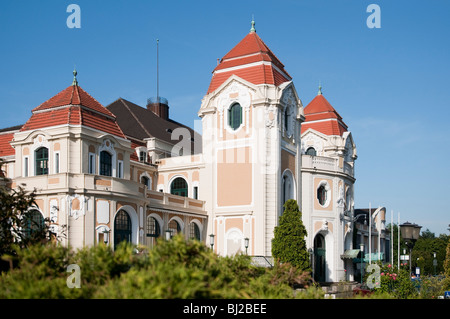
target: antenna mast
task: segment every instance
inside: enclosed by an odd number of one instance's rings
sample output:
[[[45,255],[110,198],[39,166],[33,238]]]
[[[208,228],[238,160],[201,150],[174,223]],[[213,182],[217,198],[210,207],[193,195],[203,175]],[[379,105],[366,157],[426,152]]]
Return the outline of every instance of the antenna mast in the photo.
[[[159,39],[156,40],[157,44],[157,103],[159,103]]]

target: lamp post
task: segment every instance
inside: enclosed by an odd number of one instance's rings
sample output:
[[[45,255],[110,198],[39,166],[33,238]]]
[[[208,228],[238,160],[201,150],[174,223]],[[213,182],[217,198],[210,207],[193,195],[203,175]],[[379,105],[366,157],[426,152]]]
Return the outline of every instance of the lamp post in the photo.
[[[361,262],[361,286],[363,282],[363,258],[364,244],[362,243],[360,244],[361,260],[360,258]]]
[[[436,252],[433,252],[434,259],[433,259],[434,275],[435,277],[436,275],[436,269],[437,265]]]
[[[244,240],[244,242],[246,250],[246,255],[248,255],[249,240],[249,239],[247,236]]]
[[[311,273],[311,277],[314,278],[314,265],[313,250],[314,249],[310,248],[309,247],[308,252],[310,256]]]
[[[402,238],[405,240],[406,245],[409,249],[409,272],[411,277],[411,260],[412,262],[411,256],[412,250],[416,242],[420,235],[420,230],[422,226],[421,226],[407,222],[400,225],[400,229]]]
[[[215,235],[214,234],[210,234],[209,236],[210,238],[210,242],[211,250],[213,250],[214,243],[214,239]]]

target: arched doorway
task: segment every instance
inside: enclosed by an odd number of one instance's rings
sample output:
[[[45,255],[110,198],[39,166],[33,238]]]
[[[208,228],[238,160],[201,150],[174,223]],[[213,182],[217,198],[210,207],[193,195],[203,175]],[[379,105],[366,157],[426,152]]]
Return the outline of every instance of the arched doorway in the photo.
[[[132,242],[131,238],[132,232],[132,228],[131,219],[129,215],[126,211],[122,209],[116,215],[114,222],[114,247],[116,248],[119,243],[123,241]]]
[[[325,239],[322,234],[317,234],[314,240],[314,279],[318,282],[325,282],[326,280],[326,254]]]

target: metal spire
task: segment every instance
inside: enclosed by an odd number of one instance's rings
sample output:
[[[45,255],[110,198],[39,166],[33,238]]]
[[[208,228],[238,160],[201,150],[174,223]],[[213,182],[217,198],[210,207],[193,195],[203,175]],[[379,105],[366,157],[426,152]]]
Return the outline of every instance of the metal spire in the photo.
[[[251,23],[252,27],[251,26],[250,32],[256,32],[255,25],[254,17],[252,14],[252,19]]]
[[[74,77],[73,79],[72,86],[78,86],[78,82],[76,76],[77,76],[77,72],[75,68],[74,67],[73,73]]]
[[[322,95],[322,87],[320,82],[319,81],[319,86],[318,95]]]

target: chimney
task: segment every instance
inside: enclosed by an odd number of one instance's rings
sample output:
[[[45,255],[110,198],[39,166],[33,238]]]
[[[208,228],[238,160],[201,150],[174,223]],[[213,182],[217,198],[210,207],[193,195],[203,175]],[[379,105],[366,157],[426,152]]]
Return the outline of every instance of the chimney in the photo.
[[[161,118],[165,119],[163,120],[168,120],[169,118],[169,110],[168,101],[166,98],[160,97],[154,97],[147,99],[147,109],[151,111],[155,114]]]

